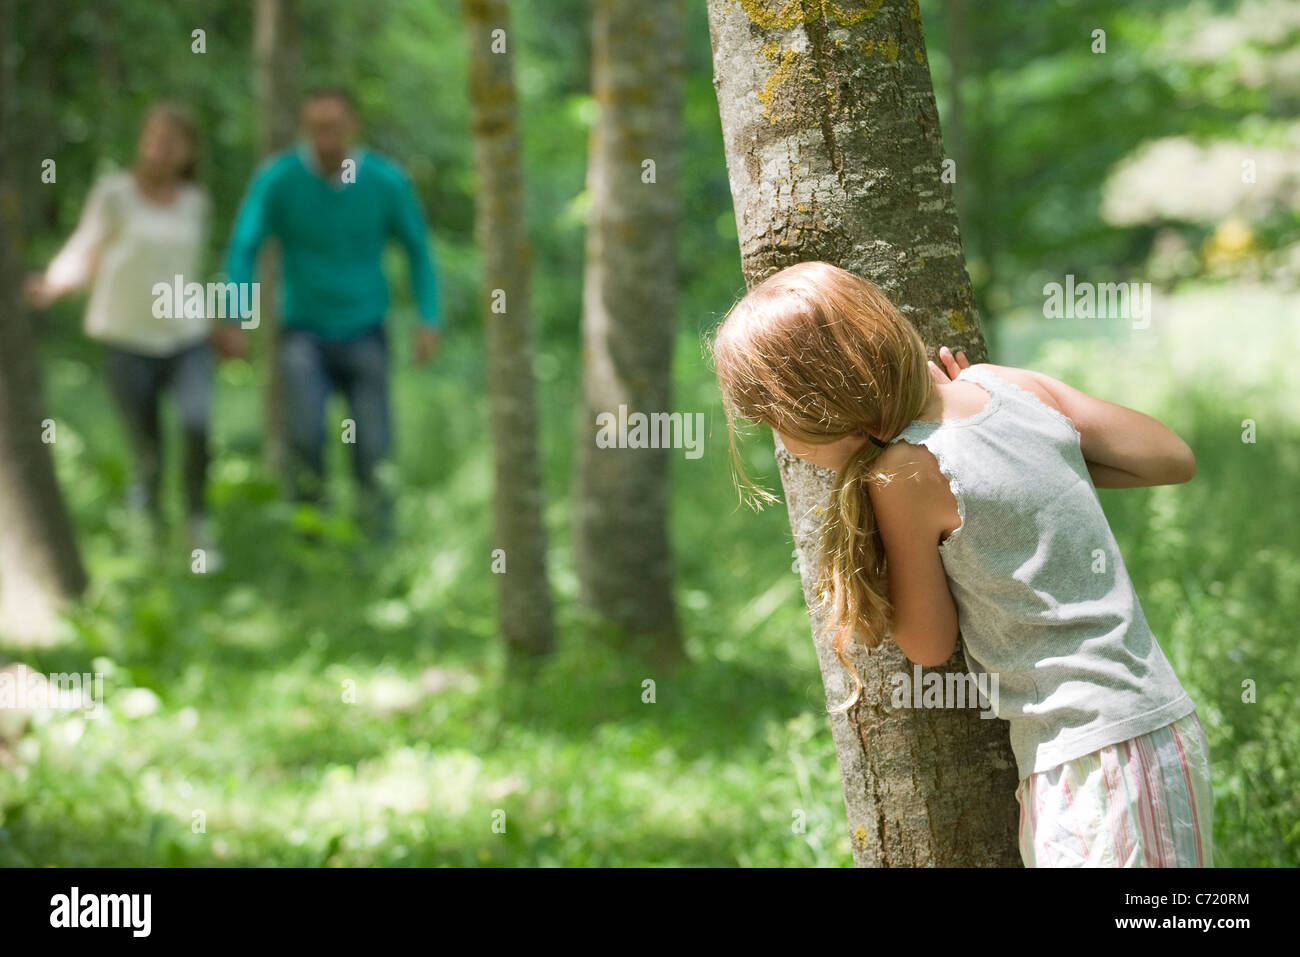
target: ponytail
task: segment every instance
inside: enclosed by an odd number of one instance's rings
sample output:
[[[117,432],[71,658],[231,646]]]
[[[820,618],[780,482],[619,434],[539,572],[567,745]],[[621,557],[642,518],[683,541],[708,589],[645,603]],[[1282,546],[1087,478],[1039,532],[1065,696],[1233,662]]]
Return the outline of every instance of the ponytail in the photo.
[[[869,482],[881,480],[879,460],[888,446],[867,442],[847,463],[830,497],[822,533],[822,556],[819,589],[831,635],[831,648],[853,678],[854,690],[846,701],[829,710],[841,714],[856,703],[864,686],[846,651],[857,631],[867,647],[873,649],[881,644],[887,631],[891,611],[886,557],[869,494]]]
[[[733,306],[711,341],[711,353],[726,407],[733,462],[741,479],[766,502],[775,497],[754,487],[742,470],[735,441],[735,418],[746,418],[807,443],[829,443],[851,435],[896,437],[932,400],[936,387],[928,367],[924,341],[876,285],[829,263],[805,262],[786,268],[764,280]],[[837,476],[822,529],[821,560],[816,587],[836,656],[853,677],[854,693],[830,712],[843,712],[859,701],[863,684],[846,651],[857,633],[871,650],[879,646],[888,632],[891,610],[886,559],[869,494],[869,483],[890,481],[879,462],[890,442],[875,439],[863,443]]]

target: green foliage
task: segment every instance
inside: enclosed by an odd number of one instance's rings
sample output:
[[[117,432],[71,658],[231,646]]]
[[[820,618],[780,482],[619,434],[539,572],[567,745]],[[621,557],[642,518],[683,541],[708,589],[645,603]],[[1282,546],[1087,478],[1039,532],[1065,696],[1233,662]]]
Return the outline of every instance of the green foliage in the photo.
[[[1294,135],[1294,107],[1300,95],[1300,72],[1285,66],[1300,37],[1300,17],[1286,0],[1252,0],[1189,4],[1181,0],[1083,0],[1035,6],[1031,14],[1016,0],[921,0],[948,154],[960,158],[955,187],[968,263],[984,319],[995,324],[1006,310],[1041,300],[1044,275],[1058,281],[1066,272],[1096,281],[1141,278],[1156,231],[1115,226],[1102,219],[1102,191],[1114,167],[1149,141],[1179,135],[1207,145],[1220,141],[1265,145]],[[1284,203],[1262,224],[1261,240],[1268,249],[1300,240],[1300,218]],[[1215,194],[1233,183],[1155,173],[1152,186],[1174,194]],[[1199,245],[1207,230],[1199,223],[1178,226],[1183,239]],[[1093,52],[1094,30],[1105,30],[1106,52]],[[964,7],[960,30],[953,31],[953,13]]]
[[[123,447],[100,384],[78,360],[56,360],[48,371],[62,430],[55,449],[96,585],[75,618],[77,640],[68,647],[20,654],[37,671],[105,671],[107,714],[97,720],[47,713],[23,740],[7,743],[8,766],[0,775],[0,862],[11,864],[672,864],[844,864],[848,860],[837,771],[796,575],[790,572],[788,528],[779,509],[757,517],[736,507],[728,462],[717,456],[675,465],[680,507],[674,519],[683,609],[695,666],[667,675],[618,655],[573,610],[573,574],[567,544],[554,549],[564,642],[562,651],[534,677],[506,674],[495,630],[495,579],[490,573],[490,446],[481,439],[486,427],[479,358],[464,341],[453,344],[434,372],[403,369],[395,385],[401,434],[398,540],[380,550],[351,534],[342,456],[334,460],[336,510],[311,522],[278,502],[246,437],[256,429],[243,374],[222,376],[215,518],[228,564],[218,575],[191,575],[188,553],[175,537],[159,551],[123,545]],[[547,477],[553,538],[567,543],[569,463],[552,459]],[[569,444],[566,387],[544,390],[548,449]],[[682,338],[692,397],[709,392],[693,338]],[[791,831],[794,811],[806,812],[807,834]],[[206,834],[190,832],[196,809],[205,813]],[[496,808],[507,815],[504,835],[491,831]],[[643,680],[655,681],[655,703],[643,703]]]

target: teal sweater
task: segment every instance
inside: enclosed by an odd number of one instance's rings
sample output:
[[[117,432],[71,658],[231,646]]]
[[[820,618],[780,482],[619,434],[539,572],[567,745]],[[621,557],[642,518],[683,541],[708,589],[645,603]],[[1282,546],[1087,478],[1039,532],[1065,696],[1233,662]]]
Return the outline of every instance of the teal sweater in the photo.
[[[438,288],[422,213],[408,178],[396,164],[377,153],[357,148],[351,155],[356,159],[355,182],[326,181],[305,145],[269,157],[257,171],[238,212],[225,264],[231,283],[252,283],[258,250],[265,237],[276,236],[281,246],[281,313],[284,324],[336,339],[358,336],[382,323],[388,308],[388,287],[380,264],[384,247],[390,236],[398,239],[406,253],[420,319],[437,330],[443,325],[438,306]]]

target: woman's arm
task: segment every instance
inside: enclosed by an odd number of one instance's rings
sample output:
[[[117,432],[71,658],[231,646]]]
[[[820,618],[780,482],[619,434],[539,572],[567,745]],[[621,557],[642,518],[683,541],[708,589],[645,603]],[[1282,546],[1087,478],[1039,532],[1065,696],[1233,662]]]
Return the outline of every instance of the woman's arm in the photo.
[[[927,667],[942,665],[953,655],[958,635],[958,617],[937,546],[943,530],[942,516],[957,506],[949,488],[929,450],[898,442],[881,454],[880,467],[894,478],[886,484],[871,482],[868,490],[886,554],[891,606],[891,635],[910,661]]]
[[[1045,374],[1036,371],[991,365],[993,371],[1042,397],[1072,421],[1081,436],[1080,447],[1097,488],[1122,488],[1183,483],[1195,475],[1195,458],[1189,446],[1170,429],[1154,418],[1132,409],[1094,397]]]
[[[112,195],[112,180],[108,176],[99,180],[91,191],[76,229],[45,270],[29,288],[29,295],[40,305],[45,305],[62,295],[84,287],[92,280],[104,246],[117,227],[117,217]]]

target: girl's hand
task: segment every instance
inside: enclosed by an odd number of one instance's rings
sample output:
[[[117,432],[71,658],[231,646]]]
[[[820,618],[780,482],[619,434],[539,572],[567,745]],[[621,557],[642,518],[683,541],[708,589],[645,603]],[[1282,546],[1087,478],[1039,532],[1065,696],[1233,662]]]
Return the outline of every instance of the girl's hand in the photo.
[[[934,361],[927,361],[935,381],[939,384],[947,384],[958,376],[961,370],[967,368],[971,365],[964,352],[960,351],[955,356],[945,345],[939,348],[939,357],[947,371],[942,370]]]
[[[57,296],[46,282],[42,273],[33,273],[28,276],[23,285],[23,294],[28,303],[36,308],[43,309],[49,306]]]

